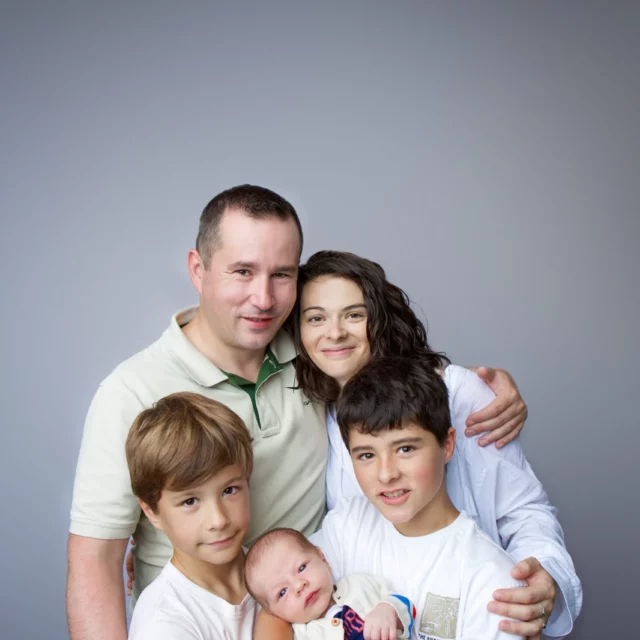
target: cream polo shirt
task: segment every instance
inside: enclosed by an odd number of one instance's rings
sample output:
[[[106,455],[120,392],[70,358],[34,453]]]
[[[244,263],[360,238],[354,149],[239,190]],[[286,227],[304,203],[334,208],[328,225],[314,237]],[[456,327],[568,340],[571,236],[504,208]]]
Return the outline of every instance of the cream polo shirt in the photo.
[[[123,539],[135,532],[136,580],[134,596],[155,578],[170,558],[171,546],[165,534],[155,529],[141,511],[132,491],[125,453],[125,443],[130,426],[138,413],[166,395],[186,391],[196,392],[225,404],[241,417],[253,437],[254,467],[250,483],[252,522],[247,539],[248,545],[262,533],[275,527],[292,527],[308,535],[318,528],[325,511],[325,474],[328,446],[323,405],[310,402],[296,386],[293,362],[296,354],[293,343],[286,333],[280,332],[270,344],[271,351],[283,368],[263,381],[256,392],[256,403],[261,425],[256,420],[250,395],[229,381],[226,375],[192,345],[180,329],[194,317],[196,309],[192,308],[177,313],[159,340],[119,365],[100,385],[92,401],[86,420],[76,473],[72,506],[70,532],[82,536],[103,539]]]

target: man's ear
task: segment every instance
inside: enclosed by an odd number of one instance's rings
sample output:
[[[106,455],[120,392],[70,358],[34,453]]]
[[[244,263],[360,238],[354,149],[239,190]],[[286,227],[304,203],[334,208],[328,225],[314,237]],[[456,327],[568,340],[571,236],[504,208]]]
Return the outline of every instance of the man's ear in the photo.
[[[455,450],[456,436],[456,432],[454,428],[450,428],[448,432],[445,440],[443,444],[443,448],[445,456],[445,464],[449,462],[453,455]]]
[[[138,498],[138,502],[143,512],[155,528],[163,531],[160,520],[159,515],[153,511],[149,505]]]
[[[202,291],[202,281],[203,273],[206,269],[197,249],[191,249],[188,254],[187,261],[188,272],[192,283],[200,295]]]

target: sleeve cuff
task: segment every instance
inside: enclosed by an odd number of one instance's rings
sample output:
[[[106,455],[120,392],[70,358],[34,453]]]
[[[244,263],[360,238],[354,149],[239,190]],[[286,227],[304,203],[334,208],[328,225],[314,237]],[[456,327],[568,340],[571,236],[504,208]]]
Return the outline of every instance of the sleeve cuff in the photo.
[[[582,592],[580,584],[575,585],[565,574],[557,562],[552,558],[539,560],[544,569],[553,577],[557,585],[559,593],[556,598],[553,610],[544,631],[544,635],[551,638],[561,638],[572,632],[574,620],[580,612],[582,601]]]
[[[137,523],[133,523],[128,525],[109,525],[75,521],[71,521],[69,532],[74,535],[91,538],[111,540],[112,539],[122,539],[130,537],[136,529]]]

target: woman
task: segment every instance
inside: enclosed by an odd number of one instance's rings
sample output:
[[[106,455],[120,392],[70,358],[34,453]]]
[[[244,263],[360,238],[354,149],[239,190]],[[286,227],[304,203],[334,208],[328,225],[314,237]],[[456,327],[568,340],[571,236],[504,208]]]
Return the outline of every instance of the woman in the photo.
[[[296,361],[298,384],[311,400],[326,403],[330,450],[327,473],[328,505],[331,509],[340,498],[361,494],[348,453],[337,428],[333,406],[342,386],[370,359],[392,355],[424,359],[442,374],[449,391],[452,423],[458,434],[456,451],[447,469],[447,488],[454,504],[476,520],[486,533],[519,561],[514,576],[528,581],[528,588],[498,591],[490,610],[522,622],[501,621],[502,631],[528,636],[538,636],[541,618],[549,624],[549,635],[565,635],[571,630],[572,620],[579,613],[581,590],[571,559],[564,547],[562,530],[545,493],[526,460],[517,440],[500,450],[478,447],[475,439],[464,438],[464,423],[468,416],[493,400],[493,393],[474,373],[450,364],[448,358],[429,348],[424,327],[410,308],[406,294],[388,281],[382,268],[377,264],[349,253],[320,250],[300,269],[298,303],[292,315],[292,331],[299,355]],[[562,594],[557,598],[554,577]],[[547,572],[533,555],[544,562]]]

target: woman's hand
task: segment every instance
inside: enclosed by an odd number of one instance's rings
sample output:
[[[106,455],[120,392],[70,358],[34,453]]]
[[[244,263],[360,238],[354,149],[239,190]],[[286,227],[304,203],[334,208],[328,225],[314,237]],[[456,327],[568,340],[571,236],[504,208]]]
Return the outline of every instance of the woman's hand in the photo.
[[[482,432],[490,432],[477,441],[481,447],[496,441],[496,448],[501,448],[513,440],[521,431],[528,414],[528,410],[512,377],[504,370],[485,367],[471,368],[492,390],[497,397],[487,407],[467,417],[465,435],[472,436]]]
[[[510,573],[515,579],[527,581],[528,586],[524,587],[497,590],[493,595],[494,599],[488,606],[488,611],[515,620],[503,620],[499,623],[499,627],[503,632],[540,640],[542,632],[552,612],[557,594],[556,585],[554,579],[540,564],[536,558],[530,557],[515,565]]]

